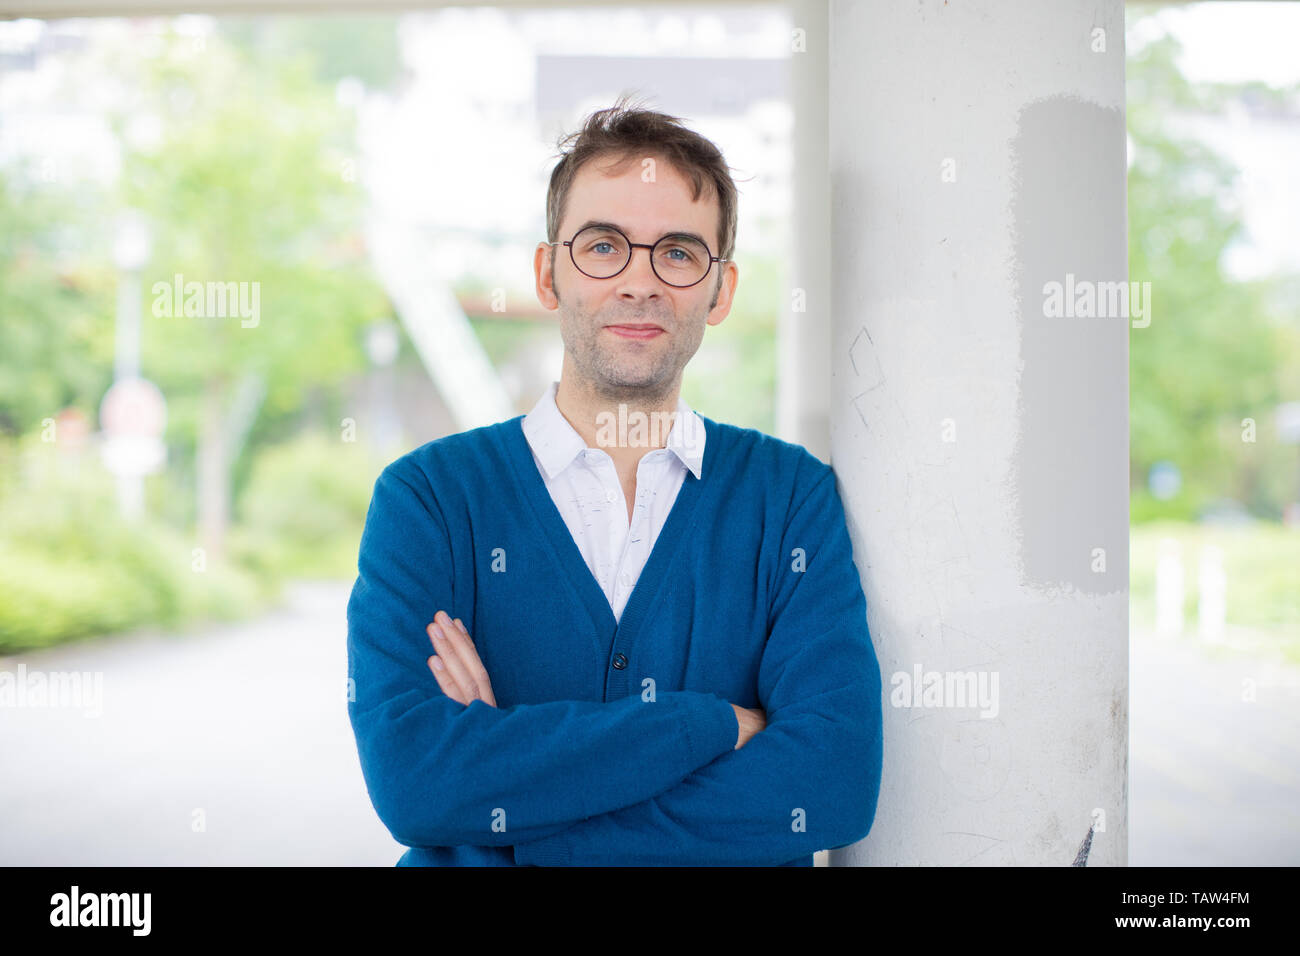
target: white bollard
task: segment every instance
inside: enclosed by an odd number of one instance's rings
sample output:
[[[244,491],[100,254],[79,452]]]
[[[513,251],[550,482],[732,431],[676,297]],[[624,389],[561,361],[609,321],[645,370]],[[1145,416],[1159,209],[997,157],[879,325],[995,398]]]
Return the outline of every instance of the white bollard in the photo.
[[[1222,549],[1213,545],[1207,545],[1201,550],[1198,584],[1198,628],[1201,639],[1207,643],[1223,643],[1225,634],[1226,604],[1226,578]]]
[[[1156,571],[1156,622],[1155,626],[1157,637],[1171,638],[1183,633],[1183,607],[1185,596],[1185,585],[1180,543],[1174,538],[1161,539]]]

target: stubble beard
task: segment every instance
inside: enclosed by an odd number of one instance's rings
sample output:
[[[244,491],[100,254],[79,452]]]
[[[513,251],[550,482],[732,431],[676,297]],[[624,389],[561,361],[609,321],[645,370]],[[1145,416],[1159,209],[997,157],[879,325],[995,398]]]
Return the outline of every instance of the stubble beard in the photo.
[[[661,404],[674,394],[680,383],[681,372],[701,345],[705,324],[703,319],[716,303],[717,293],[701,315],[683,322],[673,322],[671,315],[643,310],[635,313],[600,315],[584,311],[581,302],[563,299],[552,270],[552,287],[559,303],[560,330],[564,347],[581,378],[581,389],[601,399],[617,402]],[[609,322],[653,323],[665,328],[666,343],[659,338],[640,343],[635,340],[619,338],[603,330]]]

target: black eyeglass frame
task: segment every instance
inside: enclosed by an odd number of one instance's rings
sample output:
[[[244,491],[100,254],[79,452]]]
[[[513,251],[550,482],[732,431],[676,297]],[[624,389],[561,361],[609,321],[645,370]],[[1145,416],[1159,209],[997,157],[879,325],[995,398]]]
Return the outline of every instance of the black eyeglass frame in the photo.
[[[614,232],[621,236],[628,245],[628,256],[623,266],[616,272],[608,276],[593,276],[583,270],[577,263],[573,253],[573,243],[581,232],[598,227],[588,226],[578,230],[570,240],[561,242],[544,242],[549,246],[563,245],[569,247],[571,261],[582,275],[595,279],[612,279],[622,273],[630,265],[635,248],[645,248],[649,251],[651,269],[657,279],[674,288],[684,289],[693,287],[708,277],[714,262],[723,263],[731,260],[712,255],[706,243],[701,242],[709,256],[709,263],[701,277],[685,286],[670,282],[660,275],[654,265],[654,249],[660,244],[668,240],[688,238],[697,241],[694,237],[685,236],[680,233],[668,233],[653,244],[634,243],[617,227],[602,224],[599,228]]]

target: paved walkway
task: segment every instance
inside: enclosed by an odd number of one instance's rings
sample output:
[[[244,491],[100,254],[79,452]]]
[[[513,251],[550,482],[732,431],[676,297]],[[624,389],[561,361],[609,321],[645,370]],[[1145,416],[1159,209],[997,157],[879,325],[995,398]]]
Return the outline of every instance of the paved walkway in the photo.
[[[350,583],[296,585],[284,609],[257,620],[179,636],[130,634],[0,660],[0,670],[100,672],[103,676],[102,715],[96,718],[77,708],[0,707],[0,865],[392,865],[403,852],[376,818],[364,788],[345,704],[346,657],[344,612]],[[1131,651],[1130,864],[1135,865],[1300,865],[1300,671],[1275,669],[1234,655],[1217,659],[1190,639],[1169,643],[1135,633]],[[1245,679],[1255,680],[1255,702],[1242,701]],[[199,811],[205,828],[194,829]]]
[[[295,585],[283,609],[256,620],[179,636],[124,635],[0,660],[0,670],[77,671],[103,672],[102,717],[88,717],[81,708],[0,708],[0,865],[393,865],[402,852],[376,817],[365,790],[346,709],[346,605],[350,583]],[[202,811],[204,830],[195,832],[196,811]]]
[[[1135,631],[1130,647],[1130,866],[1207,866],[1300,865],[1300,668],[1246,654],[1201,645],[1194,636],[1165,641]],[[1244,700],[1251,688],[1253,683],[1254,701]]]

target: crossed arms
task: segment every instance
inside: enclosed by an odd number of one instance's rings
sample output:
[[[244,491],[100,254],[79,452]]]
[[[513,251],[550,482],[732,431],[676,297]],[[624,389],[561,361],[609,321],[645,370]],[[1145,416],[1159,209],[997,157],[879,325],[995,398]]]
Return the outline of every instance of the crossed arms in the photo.
[[[355,692],[349,707],[364,775],[376,810],[397,841],[410,846],[513,845],[516,863],[614,865],[698,864],[771,865],[804,857],[819,849],[845,845],[866,836],[874,816],[881,766],[880,675],[865,623],[865,605],[832,472],[828,468],[808,482],[810,490],[789,516],[781,541],[783,560],[800,547],[808,554],[806,570],[778,573],[770,603],[769,634],[758,673],[759,712],[746,711],[709,692],[669,691],[647,705],[637,696],[606,702],[565,700],[498,709],[491,688],[468,633],[455,627],[444,610],[454,606],[451,574],[430,574],[430,569],[449,568],[452,557],[446,523],[419,467],[402,459],[379,476],[363,536],[358,579],[349,606],[349,672]],[[441,649],[426,630],[434,610],[453,643]],[[509,828],[499,832],[491,826],[490,812],[505,809]],[[429,650],[450,669],[437,671]]]
[[[426,630],[435,648],[435,653],[426,660],[440,687],[447,696],[466,706],[473,700],[478,699],[493,707],[497,706],[489,675],[466,628],[460,618],[452,619],[444,610],[439,610]],[[744,708],[732,703],[738,722],[737,750],[766,725],[766,714],[760,709]]]

